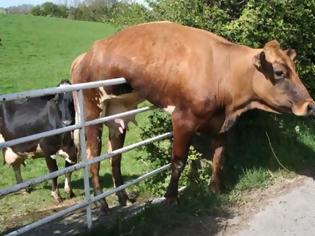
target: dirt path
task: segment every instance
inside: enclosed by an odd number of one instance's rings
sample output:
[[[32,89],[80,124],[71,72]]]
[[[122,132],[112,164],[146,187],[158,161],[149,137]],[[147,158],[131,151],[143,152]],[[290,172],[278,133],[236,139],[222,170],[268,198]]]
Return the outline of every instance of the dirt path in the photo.
[[[245,222],[244,221],[238,225],[243,227],[237,227],[237,224],[227,228],[220,234],[223,235],[250,236],[257,236],[262,235],[274,236],[283,235],[292,236],[296,235],[311,236],[315,235],[315,181],[311,178],[302,178],[296,180],[288,186],[290,190],[286,190],[287,192],[283,193],[278,196],[271,198],[261,206],[258,212],[249,216]]]
[[[245,200],[243,203],[232,208],[230,213],[226,215],[203,217],[196,217],[188,220],[184,227],[176,228],[166,236],[189,236],[193,235],[204,236],[214,235],[219,236],[273,236],[292,236],[296,235],[311,236],[315,235],[315,181],[311,178],[299,176],[290,180],[281,178],[273,185],[266,189],[256,190],[246,193]]]
[[[252,236],[266,235],[270,236],[287,235],[289,236],[298,235],[308,236],[315,235],[315,181],[311,178],[299,176],[291,180],[280,178],[270,188],[251,191],[246,193],[243,203],[233,207],[228,215],[219,215],[204,217],[193,217],[187,220],[184,228],[183,226],[176,228],[165,236],[188,236],[193,235],[204,236],[208,235],[229,236],[235,235],[240,236]],[[80,211],[72,215],[43,226],[33,231],[29,232],[24,235],[75,235],[86,230],[84,211]],[[93,221],[97,224],[105,224],[109,223],[111,217],[107,217],[101,216],[98,210],[94,208]],[[122,211],[130,211],[131,213],[139,210],[140,205],[133,205],[123,209],[119,209],[115,211],[118,215]]]

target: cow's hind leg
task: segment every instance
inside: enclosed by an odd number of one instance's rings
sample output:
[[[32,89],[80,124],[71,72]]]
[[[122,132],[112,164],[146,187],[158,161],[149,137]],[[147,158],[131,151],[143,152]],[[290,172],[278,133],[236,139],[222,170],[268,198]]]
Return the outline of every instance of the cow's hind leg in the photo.
[[[61,198],[57,182],[57,177],[56,177],[52,179],[52,185],[51,194],[54,199],[59,203],[62,202],[63,199]],[[49,170],[49,173],[51,173],[58,170],[58,166],[57,165],[56,160],[52,159],[50,156],[45,158],[47,166]]]
[[[212,169],[212,173],[210,185],[210,188],[212,192],[219,192],[220,188],[220,179],[221,165],[223,160],[224,154],[224,149],[225,139],[223,136],[219,136],[214,139],[212,144],[213,146],[213,154]]]
[[[21,164],[18,160],[17,162],[12,164],[12,168],[13,168],[16,180],[17,185],[18,184],[23,182],[23,179],[21,173]],[[23,189],[23,193],[30,193],[32,189],[31,187],[27,187],[24,191]]]
[[[111,166],[112,172],[112,176],[114,187],[117,187],[122,185],[123,184],[123,180],[121,172],[121,154],[118,154],[110,159]],[[121,133],[111,128],[109,128],[108,152],[112,152],[110,151],[118,149],[122,147],[123,147],[124,142],[126,133],[125,129],[123,133]],[[134,200],[129,198],[125,190],[123,190],[116,193],[119,202],[121,206],[125,206],[127,204],[127,200],[129,200],[134,203]]]
[[[172,170],[171,179],[165,195],[167,203],[173,203],[177,201],[178,191],[178,184],[180,176],[186,164],[189,147],[191,143],[192,136],[194,132],[194,123],[189,114],[174,110],[176,111],[172,114],[173,134],[173,139],[172,162],[172,167],[171,165]]]
[[[12,165],[14,172],[17,184],[22,183],[23,181],[21,173],[21,164],[19,163],[16,163],[12,164]]]
[[[92,126],[86,127],[87,145],[87,157],[89,160],[94,158],[95,157],[100,155],[101,151],[101,141],[102,129],[102,125],[96,125]],[[95,195],[98,195],[102,193],[101,187],[100,184],[99,172],[100,168],[100,162],[90,165],[90,171]],[[101,210],[106,213],[109,213],[109,208],[105,198],[99,201],[101,205]]]

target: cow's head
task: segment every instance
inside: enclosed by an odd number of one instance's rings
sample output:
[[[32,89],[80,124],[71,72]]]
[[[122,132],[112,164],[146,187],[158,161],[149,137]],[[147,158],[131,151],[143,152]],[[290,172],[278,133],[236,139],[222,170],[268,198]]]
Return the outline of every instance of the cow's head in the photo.
[[[294,60],[296,56],[295,50],[282,50],[278,42],[274,40],[267,43],[259,54],[255,56],[254,61],[255,66],[258,71],[254,77],[253,84],[253,89],[259,100],[263,103],[272,111],[282,113],[294,113],[295,115],[302,116],[315,115],[315,104],[305,87],[299,78],[295,67]]]
[[[75,115],[74,104],[72,94],[71,92],[66,92],[64,93],[56,94],[54,98],[54,100],[56,104],[59,115],[60,118],[63,126],[66,126],[74,124]],[[68,80],[63,80],[58,84],[58,88],[59,87],[67,86],[71,84]]]

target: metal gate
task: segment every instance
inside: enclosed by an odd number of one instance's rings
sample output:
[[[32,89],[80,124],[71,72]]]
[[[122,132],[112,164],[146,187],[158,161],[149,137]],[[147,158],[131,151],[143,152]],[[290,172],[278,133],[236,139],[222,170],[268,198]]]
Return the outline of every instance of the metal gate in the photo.
[[[78,163],[66,168],[14,185],[6,188],[0,189],[0,197],[13,193],[26,188],[32,185],[38,184],[58,176],[81,169],[84,169],[84,190],[85,196],[83,201],[47,217],[41,219],[12,232],[6,235],[18,235],[24,233],[79,209],[84,208],[86,209],[86,223],[89,230],[92,226],[92,217],[91,204],[128,187],[148,178],[169,168],[170,164],[163,166],[128,182],[116,188],[111,189],[103,193],[96,196],[91,196],[90,192],[90,188],[88,168],[91,164],[106,160],[114,156],[153,142],[172,137],[172,133],[168,132],[146,140],[141,141],[101,155],[90,160],[87,159],[86,154],[85,131],[85,127],[88,126],[99,124],[118,118],[136,114],[154,109],[154,107],[145,107],[117,114],[88,121],[84,121],[83,90],[126,83],[125,78],[118,78],[109,80],[85,83],[30,91],[12,94],[0,95],[0,102],[4,102],[9,101],[26,98],[36,97],[67,92],[74,92],[77,96],[76,109],[79,114],[79,121],[74,125],[69,126],[16,139],[1,143],[0,144],[0,149],[19,144],[39,139],[44,137],[51,136],[79,129],[80,141],[81,159]]]

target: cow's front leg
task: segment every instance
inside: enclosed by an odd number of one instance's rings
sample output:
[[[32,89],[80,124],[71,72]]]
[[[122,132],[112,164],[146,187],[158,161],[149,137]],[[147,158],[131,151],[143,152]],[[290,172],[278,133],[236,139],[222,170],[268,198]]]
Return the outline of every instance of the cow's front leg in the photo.
[[[62,202],[63,198],[62,200],[58,187],[57,180],[58,177],[56,177],[52,179],[52,186],[51,195],[58,203]],[[58,170],[58,166],[57,165],[56,160],[53,159],[49,156],[45,158],[47,166],[49,170],[49,173],[51,173]]]
[[[102,125],[96,125],[92,126],[86,127],[87,149],[87,159],[92,159],[95,157],[99,156],[101,152],[101,141],[102,129]],[[92,181],[94,191],[95,195],[98,195],[102,193],[102,190],[100,184],[99,170],[100,170],[100,162],[90,165],[90,170]],[[99,201],[101,204],[101,210],[106,213],[108,214],[109,212],[109,208],[105,198]]]
[[[214,139],[212,144],[213,146],[213,152],[212,171],[211,181],[210,184],[210,188],[212,192],[219,192],[220,190],[220,176],[222,161],[223,163],[224,153],[225,137],[223,136],[219,136],[215,138]]]
[[[186,164],[188,152],[195,126],[193,121],[191,115],[175,110],[172,115],[173,133],[173,142],[172,157],[172,161],[171,170],[172,170],[170,182],[165,195],[167,203],[171,204],[177,201],[178,193],[178,184],[180,176]]]
[[[126,134],[126,130],[124,129],[123,133],[121,133],[116,129],[109,127],[109,131],[108,152],[118,149],[122,147],[123,147]],[[110,160],[112,172],[112,176],[113,184],[115,188],[121,185],[123,185],[123,180],[121,172],[121,154],[112,157]],[[125,190],[123,190],[116,193],[119,202],[121,206],[125,206],[127,202],[127,200],[129,200],[128,196]]]
[[[64,189],[67,194],[69,198],[71,198],[75,197],[75,195],[72,188],[71,178],[72,172],[65,174],[65,178]],[[74,165],[72,164],[67,161],[65,161],[65,168],[70,167],[68,166]]]

